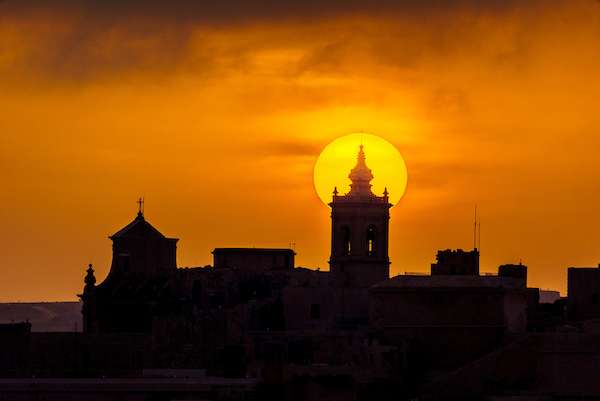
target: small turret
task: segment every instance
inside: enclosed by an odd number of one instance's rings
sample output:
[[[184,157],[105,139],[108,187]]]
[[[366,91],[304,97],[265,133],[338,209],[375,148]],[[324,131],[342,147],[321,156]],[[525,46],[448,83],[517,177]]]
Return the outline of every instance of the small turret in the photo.
[[[97,318],[96,320],[97,305],[96,292],[97,288],[95,285],[96,281],[92,264],[89,264],[84,280],[84,288],[82,294],[78,295],[82,302],[82,307],[83,329],[84,333],[97,332]]]
[[[85,286],[84,287],[84,293],[85,293],[91,290],[95,287],[96,279],[94,275],[94,271],[92,265],[93,264],[89,264],[87,269],[86,272],[87,273],[84,279]]]

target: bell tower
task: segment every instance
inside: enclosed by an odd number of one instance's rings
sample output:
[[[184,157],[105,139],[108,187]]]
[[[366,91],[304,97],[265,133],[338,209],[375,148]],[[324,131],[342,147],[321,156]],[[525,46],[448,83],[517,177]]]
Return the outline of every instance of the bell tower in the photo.
[[[392,205],[389,202],[387,188],[381,197],[372,192],[370,183],[373,178],[372,172],[367,166],[363,144],[360,145],[356,165],[351,171],[348,177],[351,181],[351,189],[346,195],[339,195],[337,189],[334,189],[332,202],[329,204],[331,208],[332,228],[331,256],[329,262],[331,271],[343,287],[364,288],[388,279],[390,262],[388,252],[389,210]]]

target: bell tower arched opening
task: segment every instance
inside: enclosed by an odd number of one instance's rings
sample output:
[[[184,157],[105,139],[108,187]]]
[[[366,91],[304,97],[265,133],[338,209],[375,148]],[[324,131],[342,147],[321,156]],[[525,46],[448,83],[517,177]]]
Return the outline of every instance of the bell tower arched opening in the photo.
[[[366,232],[367,250],[367,255],[373,257],[371,256],[376,256],[376,235],[377,237],[376,230],[377,232],[375,225],[371,224],[367,228]]]
[[[351,236],[350,228],[347,226],[343,226],[341,230],[342,250],[342,255],[347,256],[351,255],[352,251]]]

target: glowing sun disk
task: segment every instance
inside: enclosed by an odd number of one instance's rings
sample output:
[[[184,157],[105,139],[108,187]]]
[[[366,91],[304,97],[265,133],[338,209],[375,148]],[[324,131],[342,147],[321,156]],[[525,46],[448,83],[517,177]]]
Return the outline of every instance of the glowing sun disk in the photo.
[[[350,189],[350,180],[347,175],[355,165],[360,144],[363,144],[366,157],[366,163],[372,171],[374,178],[371,182],[373,194],[381,196],[386,186],[388,190],[390,201],[395,206],[404,194],[407,184],[407,169],[403,158],[399,151],[388,141],[376,135],[359,133],[355,133],[338,138],[328,144],[321,152],[314,166],[314,187],[321,200],[326,204],[331,203],[333,190],[336,186],[340,194],[346,194]]]

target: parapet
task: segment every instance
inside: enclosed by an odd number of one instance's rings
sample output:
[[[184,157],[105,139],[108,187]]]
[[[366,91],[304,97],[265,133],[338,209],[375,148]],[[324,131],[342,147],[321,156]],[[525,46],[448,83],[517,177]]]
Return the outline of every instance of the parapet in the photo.
[[[449,249],[437,251],[436,262],[431,265],[431,275],[479,275],[479,251],[475,249],[471,251],[465,251],[461,249],[454,250]]]
[[[295,253],[292,249],[282,248],[216,248],[213,250],[214,268],[233,268],[254,271],[281,270],[290,270],[294,269],[295,263]]]

